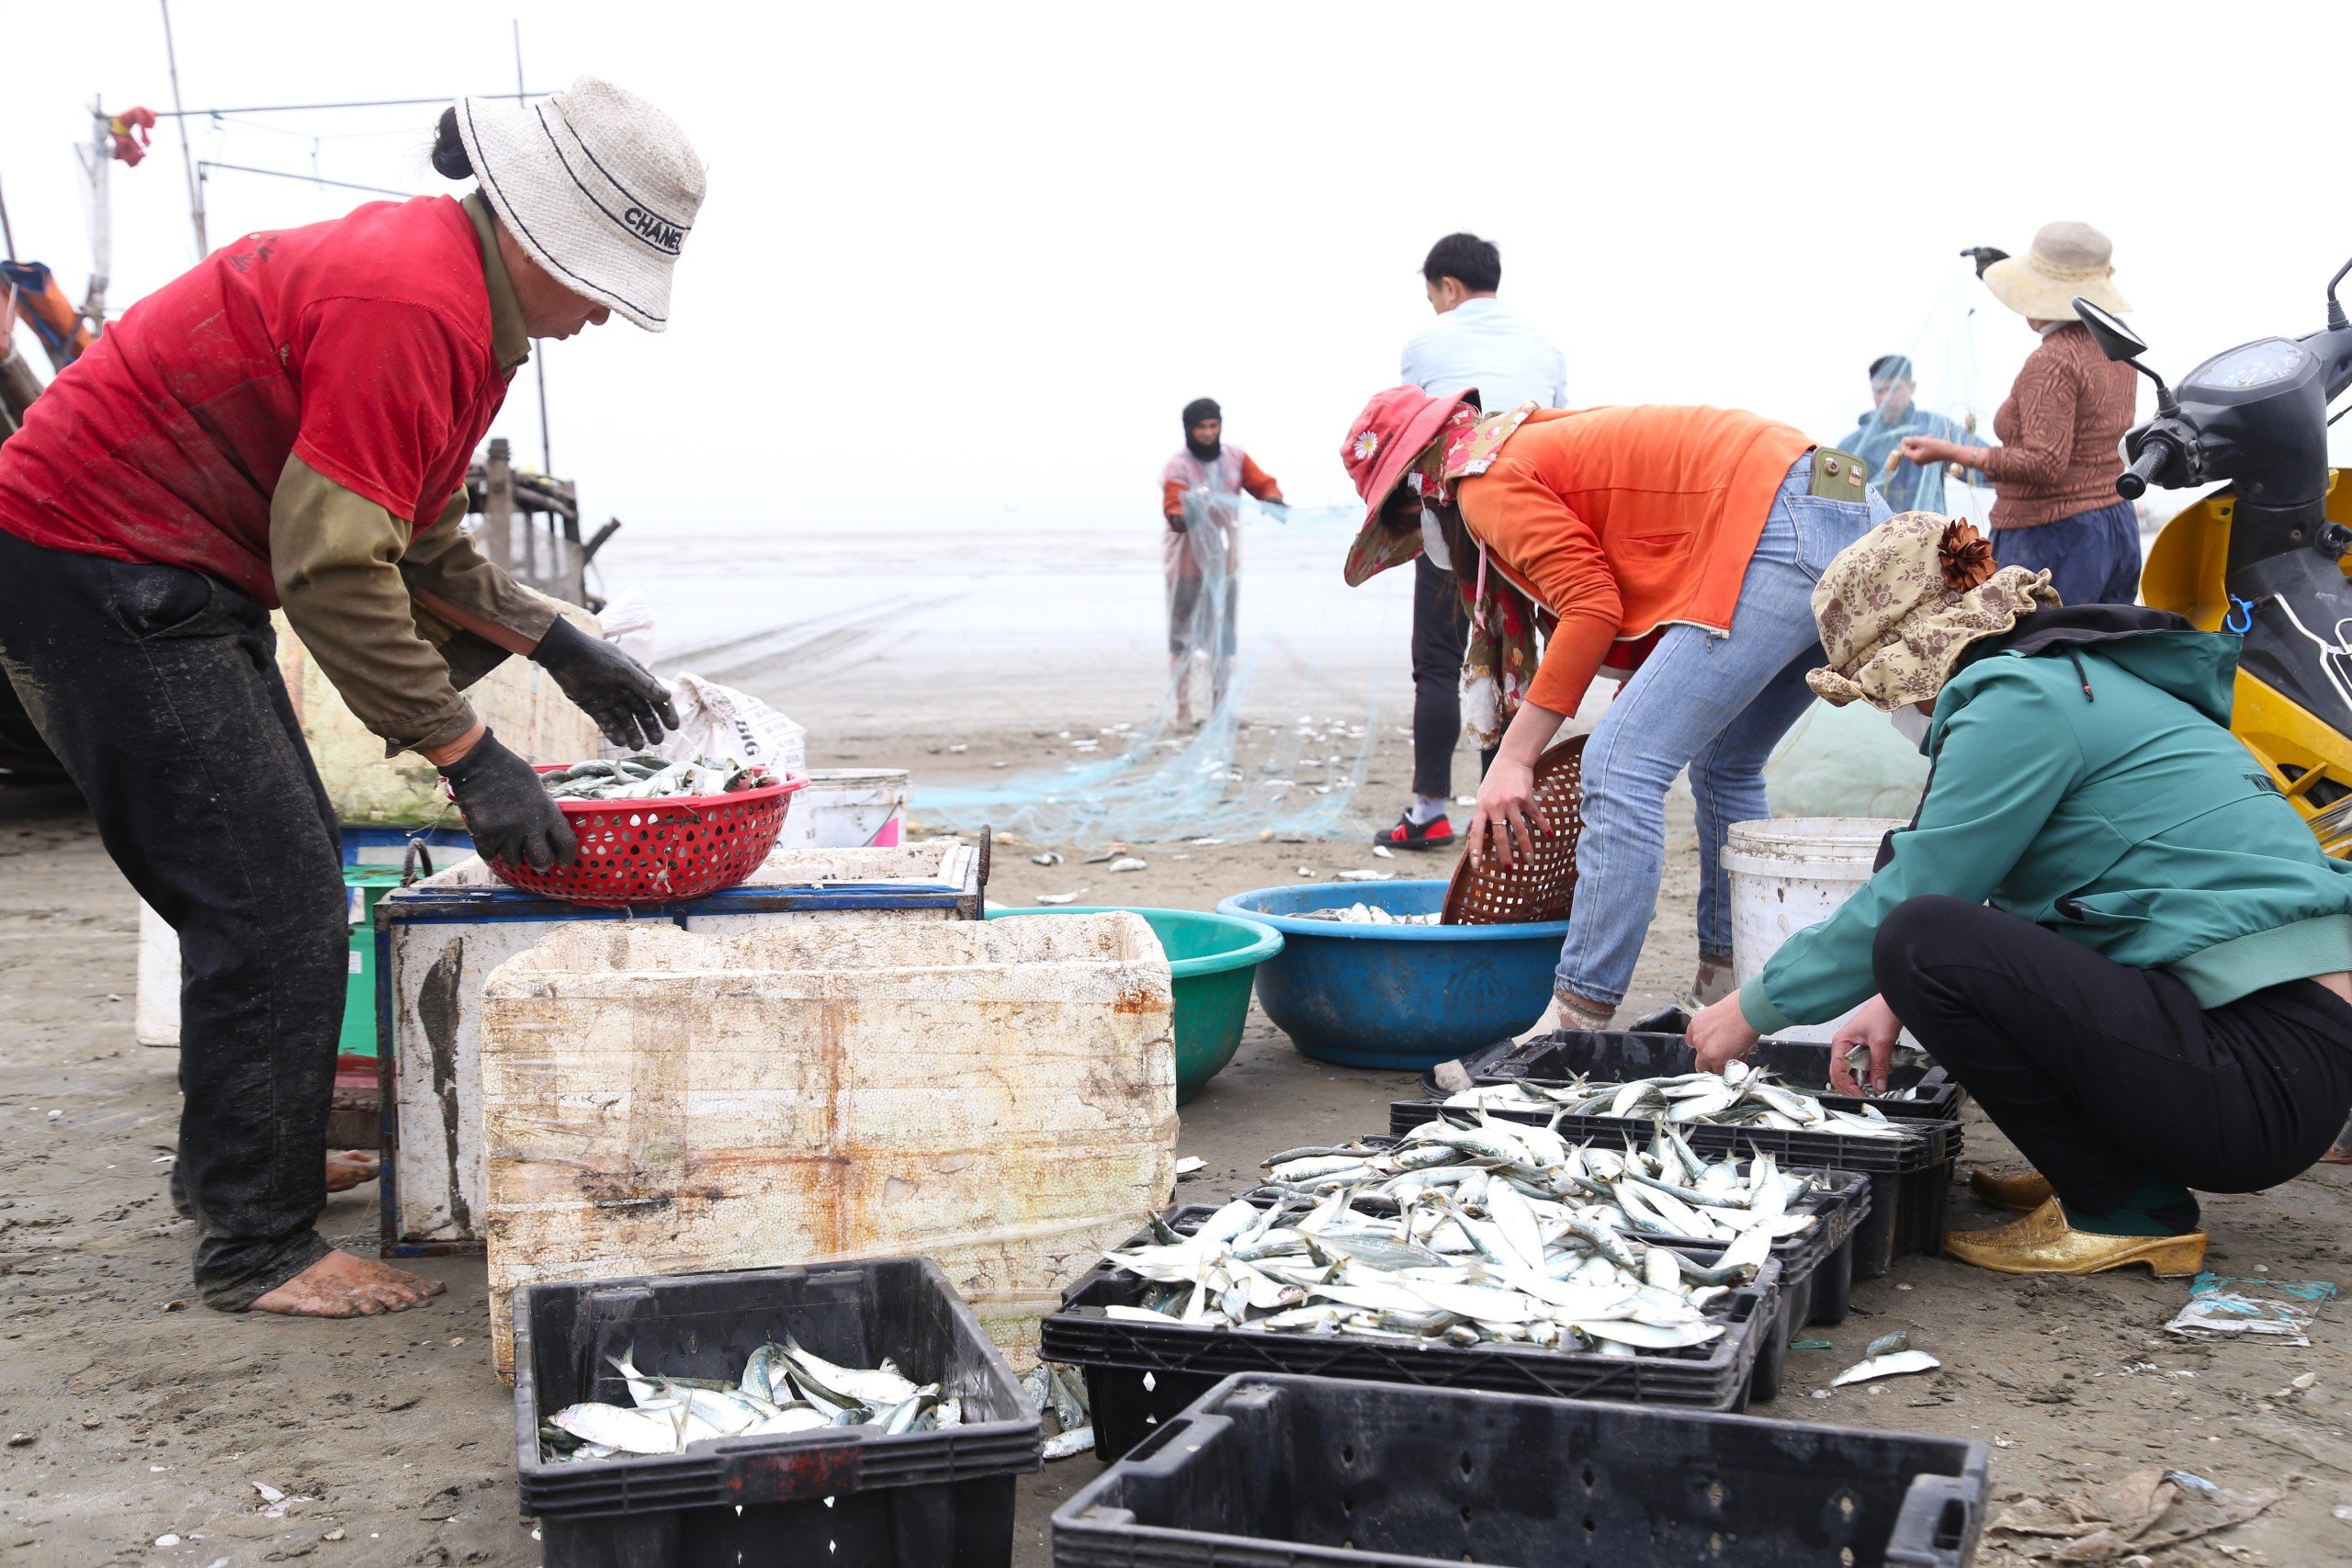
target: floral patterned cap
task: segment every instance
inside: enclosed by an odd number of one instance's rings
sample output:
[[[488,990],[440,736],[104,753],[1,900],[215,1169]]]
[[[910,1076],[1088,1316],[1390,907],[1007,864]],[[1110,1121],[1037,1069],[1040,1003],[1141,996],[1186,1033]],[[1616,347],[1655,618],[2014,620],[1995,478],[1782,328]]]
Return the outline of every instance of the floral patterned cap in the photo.
[[[1835,706],[1860,699],[1885,712],[1937,698],[1964,650],[1973,642],[2006,633],[2028,612],[2061,603],[2046,570],[1995,567],[1991,547],[1971,524],[1928,512],[1908,512],[1872,529],[1833,558],[1810,599],[1829,665],[1808,672],[1811,690]]]
[[[1365,517],[1344,565],[1347,584],[1357,586],[1377,573],[1417,558],[1423,548],[1419,530],[1391,531],[1381,526],[1381,513],[1398,483],[1409,481],[1425,499],[1443,502],[1454,479],[1487,471],[1503,444],[1537,408],[1532,401],[1498,414],[1481,416],[1472,394],[1435,398],[1408,385],[1376,392],[1352,423],[1341,449],[1342,461],[1366,504]]]

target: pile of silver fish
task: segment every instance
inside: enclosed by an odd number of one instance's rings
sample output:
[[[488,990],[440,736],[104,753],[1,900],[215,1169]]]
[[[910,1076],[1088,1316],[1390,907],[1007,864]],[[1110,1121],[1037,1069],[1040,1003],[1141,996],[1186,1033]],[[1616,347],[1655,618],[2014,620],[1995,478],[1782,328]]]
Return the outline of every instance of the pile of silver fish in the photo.
[[[748,765],[732,757],[701,757],[689,761],[675,761],[649,754],[619,759],[593,759],[540,777],[553,799],[609,801],[714,795],[766,786],[777,781],[763,765]]]
[[[627,1382],[634,1407],[598,1403],[573,1404],[552,1415],[540,1427],[542,1459],[548,1462],[592,1461],[621,1455],[681,1455],[692,1442],[716,1438],[779,1435],[832,1427],[873,1426],[890,1435],[960,1426],[960,1401],[943,1397],[940,1384],[917,1385],[886,1358],[877,1370],[846,1368],[818,1358],[787,1335],[782,1344],[764,1344],[752,1353],[735,1382],[644,1374],[633,1365],[633,1351],[610,1360]]]
[[[1351,1188],[1364,1205],[1407,1205],[1432,1186],[1449,1186],[1456,1201],[1478,1205],[1495,1180],[1509,1182],[1532,1202],[1561,1205],[1572,1217],[1645,1236],[1727,1243],[1755,1230],[1774,1240],[1801,1234],[1817,1224],[1817,1215],[1796,1205],[1819,1184],[1810,1174],[1781,1171],[1773,1156],[1759,1153],[1744,1172],[1736,1156],[1709,1163],[1661,1119],[1655,1119],[1649,1150],[1570,1145],[1555,1158],[1554,1145],[1566,1143],[1545,1130],[1488,1120],[1474,1130],[1442,1122],[1427,1124],[1404,1141],[1291,1150],[1265,1163],[1270,1178],[1253,1198],[1319,1198],[1340,1187]],[[1512,1154],[1498,1168],[1495,1151]]]
[[[1917,1131],[1866,1104],[1859,1113],[1826,1105],[1818,1096],[1775,1082],[1769,1073],[1735,1061],[1721,1077],[1706,1071],[1620,1082],[1590,1082],[1579,1077],[1564,1084],[1517,1081],[1477,1086],[1451,1095],[1442,1102],[1446,1107],[1663,1119],[1670,1123],[1739,1126],[1886,1138],[1915,1138]]]
[[[1108,1317],[1255,1332],[1343,1335],[1458,1345],[1511,1343],[1620,1356],[1708,1344],[1725,1332],[1703,1309],[1763,1266],[1787,1204],[1791,1181],[1759,1160],[1754,1193],[1737,1211],[1756,1217],[1713,1263],[1620,1233],[1615,1211],[1592,1202],[1615,1191],[1602,1174],[1629,1179],[1624,1158],[1569,1144],[1547,1129],[1490,1122],[1468,1128],[1440,1121],[1415,1129],[1390,1146],[1292,1149],[1269,1160],[1268,1207],[1239,1198],[1214,1213],[1189,1237],[1155,1218],[1155,1242],[1108,1253],[1111,1263],[1148,1282],[1137,1305],[1106,1305]],[[1687,1201],[1710,1201],[1693,1187]]]
[[[1329,908],[1301,912],[1294,918],[1352,924],[1434,926],[1440,923],[1441,912],[1434,911],[1424,914],[1397,914],[1377,906],[1359,902],[1344,908]]]
[[[1041,1415],[1053,1414],[1059,1429],[1055,1436],[1044,1439],[1041,1457],[1057,1461],[1093,1449],[1095,1438],[1082,1371],[1075,1367],[1042,1361],[1020,1381],[1022,1393]]]

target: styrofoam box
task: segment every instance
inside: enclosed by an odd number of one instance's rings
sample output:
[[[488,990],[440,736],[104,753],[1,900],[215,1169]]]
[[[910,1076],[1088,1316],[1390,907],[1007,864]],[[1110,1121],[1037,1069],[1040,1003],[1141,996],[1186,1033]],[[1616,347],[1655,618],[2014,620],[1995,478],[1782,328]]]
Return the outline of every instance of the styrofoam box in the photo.
[[[582,921],[630,921],[714,935],[741,934],[786,924],[855,917],[893,920],[978,919],[985,885],[979,851],[956,840],[940,839],[885,850],[776,851],[742,886],[701,898],[623,910],[590,908],[523,893],[500,883],[479,859],[469,859],[382,897],[377,908],[379,1040],[387,1041],[381,1243],[387,1255],[481,1252],[483,1178],[479,1060],[481,987],[492,970],[560,925]]]
[[[497,967],[483,990],[481,1051],[492,1324],[502,1371],[511,1364],[510,1292],[542,1282],[759,1268],[901,1253],[933,1258],[1016,1366],[1035,1361],[1039,1319],[1058,1305],[1059,1292],[1173,1190],[1176,1131],[1170,968],[1151,928],[1130,911],[962,923],[858,920],[785,922],[729,937],[608,923],[563,926]]]

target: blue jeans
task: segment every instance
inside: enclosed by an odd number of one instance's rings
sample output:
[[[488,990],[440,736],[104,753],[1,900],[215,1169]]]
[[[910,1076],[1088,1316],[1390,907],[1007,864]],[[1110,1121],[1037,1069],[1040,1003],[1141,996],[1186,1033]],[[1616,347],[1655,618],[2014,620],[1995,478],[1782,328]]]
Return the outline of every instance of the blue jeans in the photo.
[[[1809,599],[1833,556],[1892,513],[1874,491],[1864,503],[1812,497],[1810,456],[1793,467],[1773,506],[1747,570],[1727,637],[1689,625],[1673,626],[1620,692],[1587,741],[1582,761],[1582,828],[1573,910],[1555,982],[1558,991],[1612,1007],[1623,1001],[1654,913],[1664,864],[1664,799],[1675,777],[1687,765],[1696,805],[1701,865],[1698,931],[1702,959],[1727,962],[1732,941],[1726,875],[1719,863],[1729,823],[1769,816],[1762,764],[1813,698],[1804,675],[1825,660]]]
[[[2098,603],[2132,604],[2137,601],[2142,556],[2137,515],[2132,502],[2120,502],[2034,527],[1994,530],[1991,536],[1996,563],[2051,571],[2052,586],[2066,605]]]

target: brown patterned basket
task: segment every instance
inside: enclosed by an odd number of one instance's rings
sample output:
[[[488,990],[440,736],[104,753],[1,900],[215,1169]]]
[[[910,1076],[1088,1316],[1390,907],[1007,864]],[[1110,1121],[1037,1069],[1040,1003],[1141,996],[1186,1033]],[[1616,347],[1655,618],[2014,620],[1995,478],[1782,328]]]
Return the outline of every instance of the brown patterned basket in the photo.
[[[1516,857],[1508,871],[1493,856],[1476,862],[1466,848],[1454,867],[1440,922],[1444,925],[1480,925],[1545,922],[1567,919],[1571,909],[1577,874],[1576,857],[1581,829],[1581,755],[1586,737],[1579,735],[1551,748],[1539,760],[1533,771],[1535,797],[1554,831],[1538,839],[1532,857]]]

